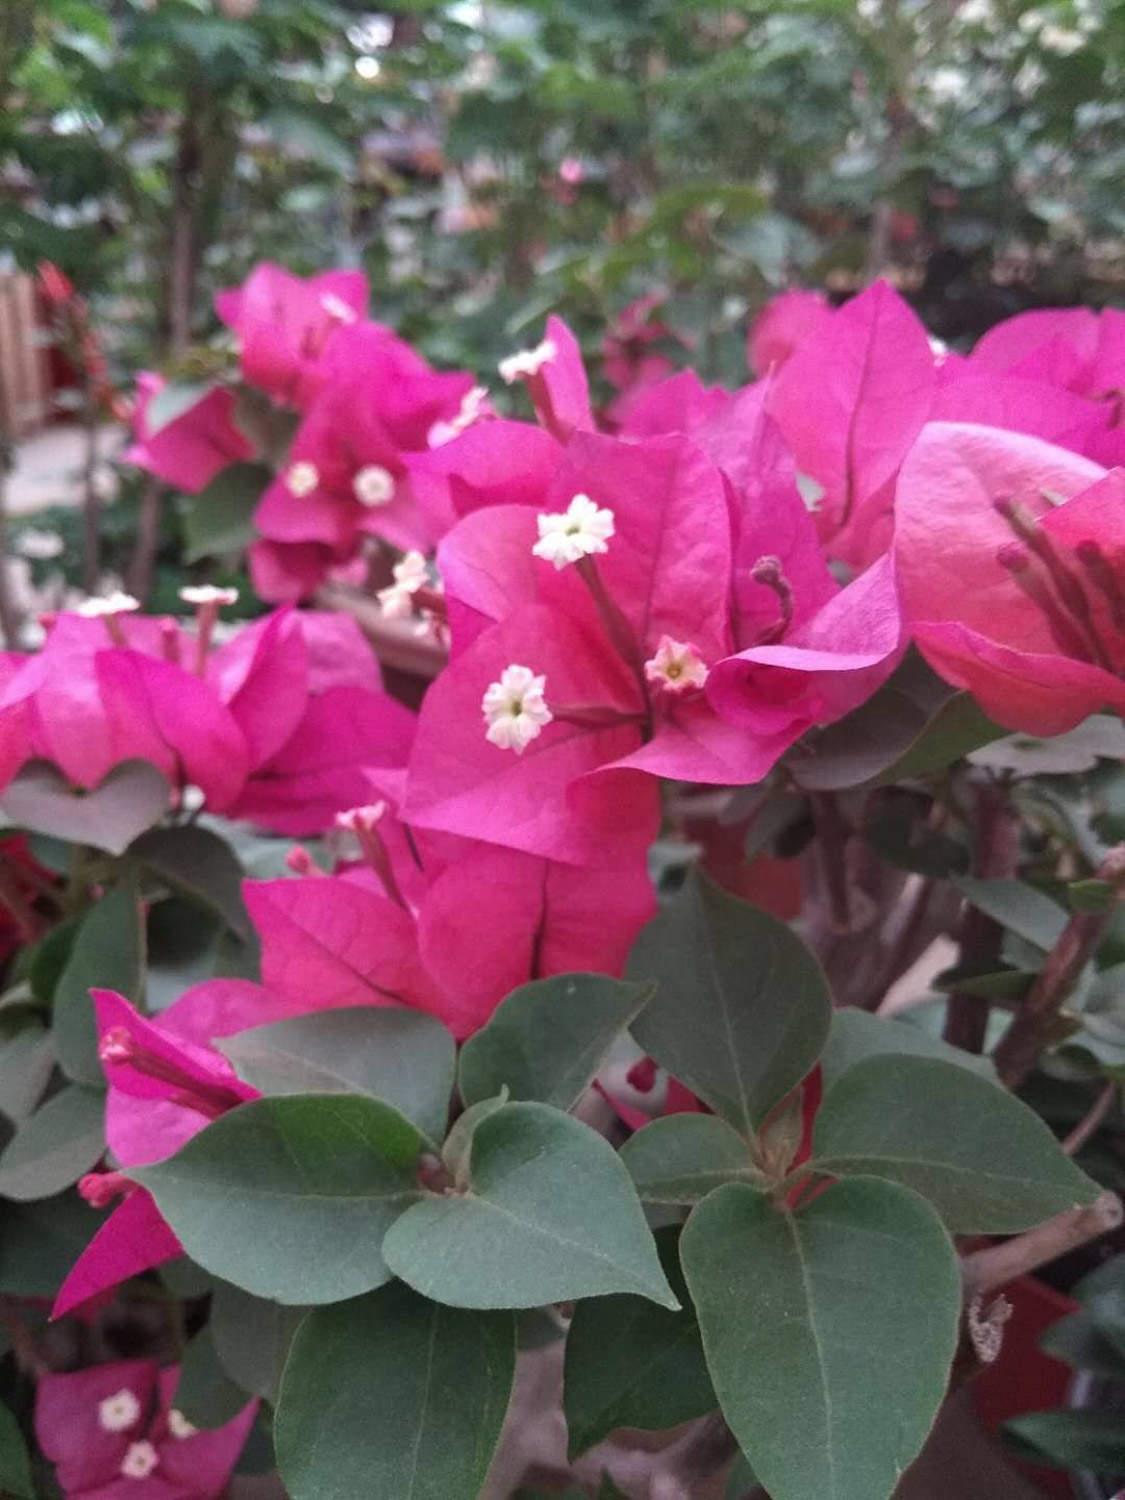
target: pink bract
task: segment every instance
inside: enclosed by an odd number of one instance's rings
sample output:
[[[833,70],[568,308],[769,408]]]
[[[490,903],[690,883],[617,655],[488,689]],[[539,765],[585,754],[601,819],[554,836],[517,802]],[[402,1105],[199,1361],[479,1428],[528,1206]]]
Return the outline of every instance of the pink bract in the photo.
[[[356,271],[328,271],[304,280],[269,262],[259,264],[240,288],[223,291],[216,298],[216,310],[221,320],[236,333],[240,346],[242,369],[245,380],[283,403],[301,408],[307,405],[323,381],[322,363],[337,333],[366,314],[368,294],[366,278]]]
[[[123,456],[124,461],[144,469],[175,488],[194,495],[206,487],[227,465],[253,457],[254,447],[234,423],[235,399],[232,392],[218,386],[201,395],[199,399],[154,431],[150,415],[153,402],[167,384],[162,375],[144,371],[137,377],[137,391],[133,417],[134,440]]]
[[[214,1500],[224,1491],[257,1413],[258,1403],[251,1400],[236,1417],[219,1429],[194,1430],[175,1409],[175,1396],[180,1374],[179,1367],[160,1368],[154,1361],[135,1360],[96,1365],[74,1373],[42,1375],[37,1385],[35,1418],[36,1436],[43,1453],[56,1465],[56,1478],[67,1500]]]
[[[1118,674],[1125,665],[1125,643],[1095,569],[1082,560],[1084,543],[1100,548],[1111,579],[1120,577],[1120,517],[1125,500],[1125,472],[1107,472],[1084,458],[1034,438],[982,427],[938,423],[927,428],[904,467],[897,496],[896,560],[904,603],[917,643],[935,668],[956,685],[970,690],[1001,725],[1038,734],[1062,733],[1099,708],[1125,709],[1125,685]],[[1090,626],[1075,620],[1057,593],[1050,568],[1061,568],[1088,603]],[[1044,542],[1052,561],[1039,559]],[[1018,509],[1015,522],[1007,516],[1013,503]]]

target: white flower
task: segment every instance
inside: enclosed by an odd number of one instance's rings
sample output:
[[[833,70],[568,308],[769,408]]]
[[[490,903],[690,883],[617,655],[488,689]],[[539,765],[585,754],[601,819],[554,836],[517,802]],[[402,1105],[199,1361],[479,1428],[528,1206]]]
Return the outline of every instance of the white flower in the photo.
[[[664,634],[659,643],[656,653],[643,664],[646,679],[669,693],[678,694],[703,687],[707,679],[708,668],[692,643],[678,641]]]
[[[184,1440],[196,1435],[199,1429],[185,1417],[182,1411],[177,1408],[171,1408],[168,1415],[168,1428],[174,1438]]]
[[[81,602],[75,611],[84,618],[104,618],[137,611],[141,607],[139,601],[133,597],[118,590],[104,597],[91,597]]]
[[[511,385],[518,379],[534,376],[545,365],[554,360],[558,352],[557,347],[552,339],[545,339],[532,349],[520,351],[504,359],[499,363],[498,371],[505,384]]]
[[[321,295],[320,300],[320,306],[330,317],[344,324],[354,323],[357,319],[357,314],[354,309],[334,293],[328,292]]]
[[[535,675],[530,668],[512,663],[504,669],[499,680],[489,685],[482,699],[482,712],[487,726],[486,739],[500,749],[510,749],[520,755],[554,717],[544,700],[545,675]]]
[[[143,1479],[149,1477],[158,1466],[159,1458],[157,1451],[153,1444],[145,1439],[130,1445],[121,1463],[120,1472],[125,1477],[133,1479]]]
[[[353,491],[360,503],[367,507],[379,507],[388,503],[394,498],[396,486],[394,476],[384,467],[377,465],[367,465],[357,472],[353,480]]]
[[[141,1414],[141,1404],[135,1393],[130,1388],[124,1388],[116,1393],[103,1399],[98,1405],[98,1421],[101,1428],[108,1432],[122,1432],[133,1426],[138,1420]]]
[[[452,419],[436,421],[428,432],[427,443],[430,448],[439,447],[451,441],[480,418],[488,408],[488,390],[485,386],[476,385],[469,390],[462,400],[459,411]]]
[[[285,476],[285,483],[290,492],[297,498],[305,498],[319,486],[319,471],[315,465],[306,461],[297,461],[290,466]]]
[[[535,556],[551,562],[557,570],[588,555],[608,552],[607,541],[615,534],[614,515],[611,509],[599,507],[587,494],[576,494],[564,513],[540,514],[537,518],[539,537],[532,550]]]
[[[393,570],[394,584],[377,591],[384,619],[407,619],[413,612],[413,595],[429,583],[426,560],[420,552],[412,551],[405,554]]]
[[[233,587],[225,588],[212,585],[188,586],[179,590],[179,598],[189,605],[196,606],[216,605],[221,606],[230,606],[236,603],[239,597],[239,590]]]

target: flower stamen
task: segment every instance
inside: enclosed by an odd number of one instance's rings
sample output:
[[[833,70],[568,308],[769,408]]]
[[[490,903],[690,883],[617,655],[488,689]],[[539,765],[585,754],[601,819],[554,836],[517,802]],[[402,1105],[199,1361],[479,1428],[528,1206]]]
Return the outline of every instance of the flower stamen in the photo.
[[[544,696],[546,676],[534,674],[530,668],[512,663],[504,669],[498,681],[491,683],[484,693],[481,706],[486,726],[486,740],[501,749],[512,750],[519,756],[554,718]]]

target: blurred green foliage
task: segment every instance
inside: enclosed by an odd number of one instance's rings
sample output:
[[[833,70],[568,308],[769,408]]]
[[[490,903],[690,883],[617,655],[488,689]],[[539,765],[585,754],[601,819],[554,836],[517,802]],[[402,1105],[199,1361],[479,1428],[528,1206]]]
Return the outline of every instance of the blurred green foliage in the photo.
[[[746,316],[773,291],[797,281],[843,291],[890,267],[940,334],[966,338],[1034,301],[1119,300],[1125,295],[1125,0],[728,0],[415,0],[381,12],[348,0],[0,0],[0,243],[24,263],[55,259],[94,301],[121,371],[157,355],[183,362],[191,343],[214,332],[209,297],[265,256],[306,272],[333,263],[365,265],[375,284],[375,310],[439,359],[483,367],[536,331],[544,311],[558,306],[591,339],[634,297],[657,290],[668,298],[663,313],[708,375],[739,378]]]

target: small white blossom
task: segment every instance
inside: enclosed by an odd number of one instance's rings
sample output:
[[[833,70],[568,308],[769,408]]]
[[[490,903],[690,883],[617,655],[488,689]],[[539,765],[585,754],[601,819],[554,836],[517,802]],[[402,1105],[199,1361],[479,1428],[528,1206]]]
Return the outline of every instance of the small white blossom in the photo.
[[[426,560],[420,552],[412,551],[405,554],[393,570],[394,583],[378,591],[378,598],[384,618],[393,619],[408,618],[413,612],[413,595],[429,583]]]
[[[135,1425],[141,1414],[141,1404],[135,1393],[130,1388],[124,1388],[116,1393],[103,1399],[98,1405],[98,1421],[101,1428],[108,1432],[122,1432]]]
[[[357,472],[353,480],[353,492],[362,505],[373,508],[382,506],[393,500],[396,486],[394,476],[384,467],[377,465],[367,465]]]
[[[499,680],[489,685],[482,699],[482,712],[487,726],[486,739],[499,748],[512,750],[520,755],[554,717],[544,699],[545,675],[536,675],[526,666],[512,664],[504,669]]]
[[[611,509],[599,507],[587,494],[576,494],[564,513],[540,514],[537,518],[539,537],[532,550],[535,556],[551,562],[558,571],[585,556],[608,552],[607,542],[615,534],[614,515]]]
[[[678,641],[664,634],[660,640],[656,653],[644,663],[645,679],[669,693],[680,694],[702,687],[706,683],[708,668],[692,643]]]
[[[298,461],[290,465],[285,476],[285,483],[290,492],[297,498],[305,498],[319,486],[319,471],[315,465],[307,461]]]
[[[548,364],[556,358],[558,352],[556,344],[550,339],[545,339],[532,349],[520,351],[502,360],[497,368],[504,383],[510,385],[519,379],[536,375],[544,365]]]
[[[215,605],[220,606],[230,606],[236,603],[239,597],[239,590],[233,587],[225,588],[212,585],[201,585],[182,588],[179,592],[179,596],[182,601],[193,606]]]
[[[330,317],[344,324],[354,323],[357,319],[357,314],[354,309],[334,293],[328,292],[321,295],[320,300],[320,306]]]
[[[157,1451],[153,1444],[145,1439],[130,1445],[121,1463],[120,1472],[124,1477],[134,1479],[144,1479],[150,1476],[158,1466],[159,1458]]]
[[[82,601],[77,607],[76,612],[84,618],[104,618],[137,611],[141,606],[137,599],[120,591],[115,591],[107,596],[101,597],[92,597]]]
[[[476,385],[469,390],[462,400],[459,411],[452,419],[436,421],[428,432],[427,443],[430,448],[439,447],[451,441],[476,422],[488,409],[488,390],[485,386]]]
[[[182,1411],[177,1408],[171,1408],[168,1415],[168,1425],[171,1435],[177,1439],[184,1440],[196,1435],[199,1429],[185,1417]]]

